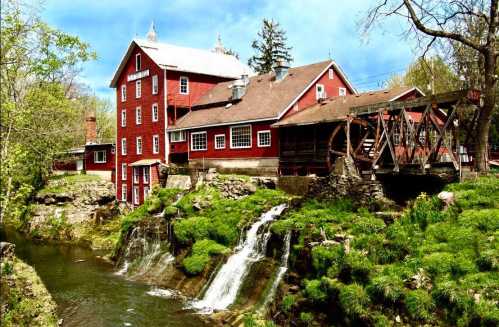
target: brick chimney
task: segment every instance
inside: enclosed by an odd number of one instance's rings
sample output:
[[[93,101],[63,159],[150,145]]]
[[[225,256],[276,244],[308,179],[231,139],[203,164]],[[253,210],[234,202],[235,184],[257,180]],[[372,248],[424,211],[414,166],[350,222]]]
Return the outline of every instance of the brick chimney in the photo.
[[[95,113],[91,112],[86,116],[85,121],[85,143],[88,144],[95,144],[97,140],[96,121]]]

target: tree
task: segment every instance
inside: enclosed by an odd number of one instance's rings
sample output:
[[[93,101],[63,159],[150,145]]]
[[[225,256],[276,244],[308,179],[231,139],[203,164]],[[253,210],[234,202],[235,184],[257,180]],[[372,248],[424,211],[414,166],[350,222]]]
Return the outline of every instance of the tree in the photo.
[[[260,74],[269,73],[276,64],[282,61],[290,64],[293,60],[290,51],[293,48],[286,45],[287,40],[286,33],[283,29],[281,29],[279,24],[273,20],[263,19],[262,30],[257,34],[259,39],[252,42],[252,48],[257,52],[249,59],[248,63],[254,70]]]
[[[16,0],[4,0],[1,4],[1,15],[0,84],[0,133],[1,138],[0,159],[0,221],[9,216],[18,217],[26,207],[24,203],[30,194],[43,184],[50,170],[53,157],[74,143],[74,127],[79,120],[78,100],[72,91],[74,87],[74,80],[80,69],[79,63],[95,58],[95,53],[90,50],[89,45],[79,40],[79,38],[54,29],[43,22],[35,13],[39,8],[30,9]]]
[[[224,54],[233,56],[238,59],[239,59],[239,53],[232,49],[228,48],[224,48]]]
[[[496,103],[497,65],[497,61],[499,54],[499,46],[497,42],[497,37],[499,21],[498,16],[498,0],[462,0],[448,1],[426,0],[383,0],[369,11],[365,27],[369,30],[381,17],[396,16],[406,18],[409,24],[406,34],[414,36],[424,50],[423,55],[430,49],[439,43],[464,48],[472,54],[476,60],[483,63],[479,67],[479,74],[484,77],[481,89],[483,100],[483,105],[480,110],[477,127],[476,166],[478,170],[487,170],[487,146],[491,120]]]

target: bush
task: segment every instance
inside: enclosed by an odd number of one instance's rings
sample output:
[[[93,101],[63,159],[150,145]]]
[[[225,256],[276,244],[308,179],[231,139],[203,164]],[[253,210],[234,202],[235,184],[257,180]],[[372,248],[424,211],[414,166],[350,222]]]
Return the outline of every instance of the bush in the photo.
[[[305,294],[308,298],[314,302],[319,303],[323,303],[327,300],[328,296],[320,280],[314,279],[316,280],[313,280],[305,281]]]
[[[337,245],[333,246],[317,246],[312,249],[312,264],[318,276],[324,275],[327,271],[329,277],[336,277],[330,275],[330,271],[327,270],[331,268],[335,269],[339,272],[340,267],[341,267],[345,256],[344,249],[342,245]]]
[[[354,283],[355,284],[347,285],[342,287],[339,294],[339,298],[342,309],[349,317],[354,318],[361,318],[367,316],[367,310],[369,303],[369,298],[366,292],[362,286]]]
[[[187,273],[191,275],[196,275],[202,272],[210,261],[210,257],[207,255],[200,254],[202,255],[192,255],[183,259],[183,265]]]
[[[417,224],[424,231],[429,224],[439,222],[445,220],[446,216],[445,212],[441,211],[442,207],[442,202],[436,197],[429,197],[423,192],[413,203],[406,212],[402,215],[402,221],[408,222],[413,224]]]
[[[423,267],[427,272],[433,276],[443,274],[450,273],[452,265],[453,265],[454,257],[451,253],[443,252],[436,252],[428,255],[423,258],[422,263]]]
[[[296,298],[294,295],[288,294],[283,297],[281,305],[282,309],[286,312],[290,312],[296,302]]]
[[[210,262],[210,256],[227,253],[229,250],[224,246],[219,244],[212,240],[204,239],[205,240],[196,241],[193,246],[191,255],[183,259],[183,265],[185,269],[189,274],[194,275],[201,273],[205,269],[206,265]]]
[[[381,232],[386,226],[383,220],[369,216],[367,217],[361,217],[355,221],[352,231],[355,234],[373,234]]]
[[[301,312],[300,315],[300,320],[305,323],[308,324],[312,322],[314,317],[313,318],[313,314],[309,312]]]
[[[480,272],[489,271],[496,271],[497,269],[497,255],[494,250],[490,250],[488,251],[482,252],[476,260],[475,262]]]
[[[340,279],[346,282],[352,280],[361,283],[366,283],[369,279],[369,275],[372,269],[372,264],[366,256],[359,251],[355,250],[351,250],[345,257],[345,258],[340,275]]]
[[[389,304],[393,304],[402,299],[404,292],[404,284],[402,279],[397,275],[382,275],[376,277],[372,279],[371,283],[367,289],[372,299],[378,302]]]
[[[462,212],[459,216],[458,220],[460,224],[465,227],[471,227],[475,228],[484,233],[493,232],[499,230],[499,209],[483,209],[481,210],[466,210]]]
[[[430,320],[434,307],[431,296],[425,290],[419,289],[407,292],[405,299],[406,309],[409,314],[413,319],[422,320]]]

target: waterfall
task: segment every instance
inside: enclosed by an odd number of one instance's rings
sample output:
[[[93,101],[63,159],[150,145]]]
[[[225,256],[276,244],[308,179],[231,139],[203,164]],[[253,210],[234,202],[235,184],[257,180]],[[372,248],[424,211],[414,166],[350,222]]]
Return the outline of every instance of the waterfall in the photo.
[[[284,247],[279,268],[278,268],[276,276],[271,286],[271,288],[264,301],[262,307],[265,311],[266,306],[272,301],[274,297],[280,282],[282,279],[288,268],[288,260],[290,252],[291,232],[288,232],[284,239]]]
[[[194,308],[201,309],[208,313],[214,310],[221,310],[225,309],[235,301],[239,289],[253,263],[260,260],[265,256],[266,244],[270,236],[269,230],[260,231],[260,227],[267,224],[272,221],[275,217],[279,216],[287,206],[283,204],[272,208],[261,216],[250,228],[246,233],[244,240],[242,238],[239,244],[236,248],[234,254],[229,257],[227,261],[219,271],[210,285],[202,299],[194,302],[192,305]]]

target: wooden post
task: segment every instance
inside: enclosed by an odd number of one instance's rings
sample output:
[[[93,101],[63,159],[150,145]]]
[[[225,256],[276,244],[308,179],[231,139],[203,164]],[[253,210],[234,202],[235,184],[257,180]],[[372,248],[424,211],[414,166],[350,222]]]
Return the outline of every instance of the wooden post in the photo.
[[[347,158],[350,159],[351,159],[351,151],[350,134],[350,130],[351,118],[348,114],[347,119]]]

